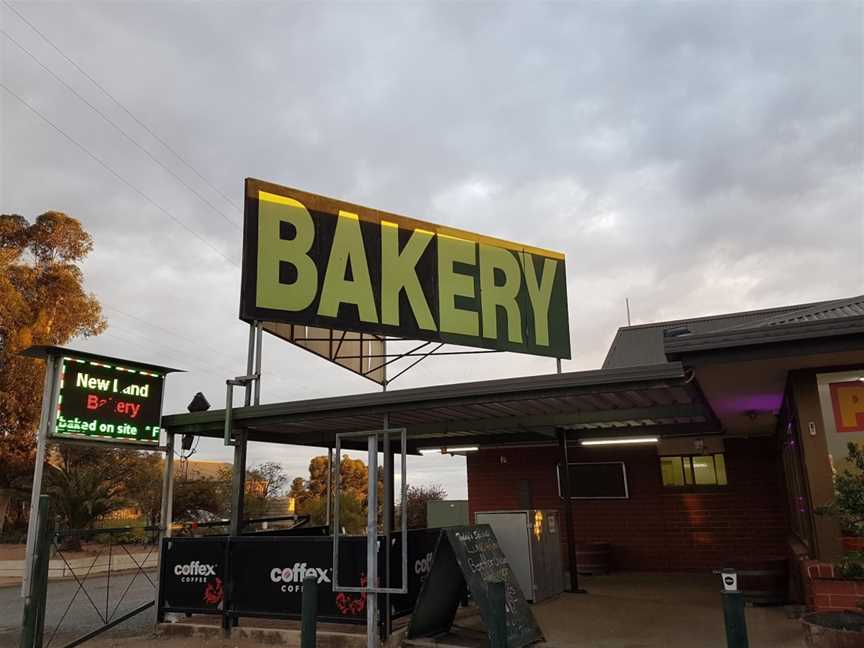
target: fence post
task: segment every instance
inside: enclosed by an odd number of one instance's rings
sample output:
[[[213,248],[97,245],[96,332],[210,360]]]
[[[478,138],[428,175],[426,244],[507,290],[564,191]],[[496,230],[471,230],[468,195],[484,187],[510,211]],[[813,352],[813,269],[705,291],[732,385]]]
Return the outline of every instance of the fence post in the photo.
[[[315,648],[317,641],[317,608],[318,586],[317,576],[308,576],[303,580],[301,611],[301,648]]]
[[[503,581],[488,581],[487,587],[490,615],[488,631],[490,643],[490,648],[506,648],[507,644],[506,618],[505,601],[505,585]]]
[[[34,558],[30,566],[31,571],[28,577],[28,589],[23,612],[22,629],[20,648],[41,648],[42,644],[44,627],[51,542],[51,531],[48,515],[49,496],[43,495],[39,497],[38,506],[37,527],[35,535]]]

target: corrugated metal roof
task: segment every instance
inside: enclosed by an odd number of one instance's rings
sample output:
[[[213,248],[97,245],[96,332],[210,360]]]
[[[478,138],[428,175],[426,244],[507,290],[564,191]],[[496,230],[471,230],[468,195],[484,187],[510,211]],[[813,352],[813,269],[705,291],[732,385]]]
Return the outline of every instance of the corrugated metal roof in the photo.
[[[559,427],[584,430],[620,429],[624,432],[651,427],[657,431],[674,428],[677,433],[702,433],[717,421],[691,376],[680,364],[667,362],[659,366],[577,372],[448,385],[236,408],[233,413],[234,427],[247,430],[252,440],[324,447],[332,444],[336,433],[381,429],[384,413],[388,414],[390,427],[407,429],[412,448],[451,442],[455,438],[476,443],[489,443],[505,438],[510,441],[541,437],[548,439],[548,433]],[[163,427],[177,434],[191,433],[206,436],[221,436],[224,424],[224,410],[164,416]]]
[[[619,328],[603,364],[603,369],[609,369],[656,364],[666,361],[664,331],[685,326],[693,336],[724,331],[739,331],[759,328],[765,326],[817,320],[839,319],[864,315],[864,295],[843,299],[734,313],[667,321]]]
[[[856,297],[828,302],[782,315],[765,319],[753,324],[743,327],[734,328],[754,328],[787,324],[838,319],[849,317],[857,317],[864,316],[864,294]]]

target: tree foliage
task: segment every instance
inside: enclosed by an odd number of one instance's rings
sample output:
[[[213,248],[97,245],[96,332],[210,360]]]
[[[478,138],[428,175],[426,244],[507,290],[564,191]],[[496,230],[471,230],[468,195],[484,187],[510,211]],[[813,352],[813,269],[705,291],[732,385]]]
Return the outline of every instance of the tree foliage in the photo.
[[[79,264],[92,249],[92,239],[77,220],[59,212],[45,212],[31,224],[20,215],[0,215],[0,467],[0,489],[18,490],[20,496],[28,491],[35,457],[35,432],[39,422],[45,362],[19,355],[21,351],[34,344],[63,345],[75,337],[96,335],[106,327],[98,300],[83,289],[83,277]]]
[[[426,528],[427,524],[427,510],[429,501],[438,501],[446,499],[448,493],[439,483],[425,486],[408,486],[406,497],[407,525],[409,529]]]

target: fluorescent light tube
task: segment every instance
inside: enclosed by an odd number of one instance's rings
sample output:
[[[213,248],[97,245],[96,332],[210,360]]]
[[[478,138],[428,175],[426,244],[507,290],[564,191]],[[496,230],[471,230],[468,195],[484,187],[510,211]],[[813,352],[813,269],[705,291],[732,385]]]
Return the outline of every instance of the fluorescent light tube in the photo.
[[[646,444],[659,442],[657,437],[621,437],[623,438],[581,440],[579,444],[585,446],[606,445]]]

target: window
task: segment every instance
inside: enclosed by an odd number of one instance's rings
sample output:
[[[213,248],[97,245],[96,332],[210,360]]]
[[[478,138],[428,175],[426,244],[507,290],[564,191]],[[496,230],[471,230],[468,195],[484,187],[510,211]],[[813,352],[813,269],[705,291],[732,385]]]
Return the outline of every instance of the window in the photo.
[[[679,456],[665,456],[660,458],[662,482],[664,487],[675,488],[713,486],[727,486],[727,480],[724,455],[720,453],[707,455]]]
[[[629,499],[626,471],[624,462],[594,462],[592,463],[570,463],[568,467],[570,475],[570,499]],[[559,464],[559,496],[563,496],[561,492],[561,477]]]

